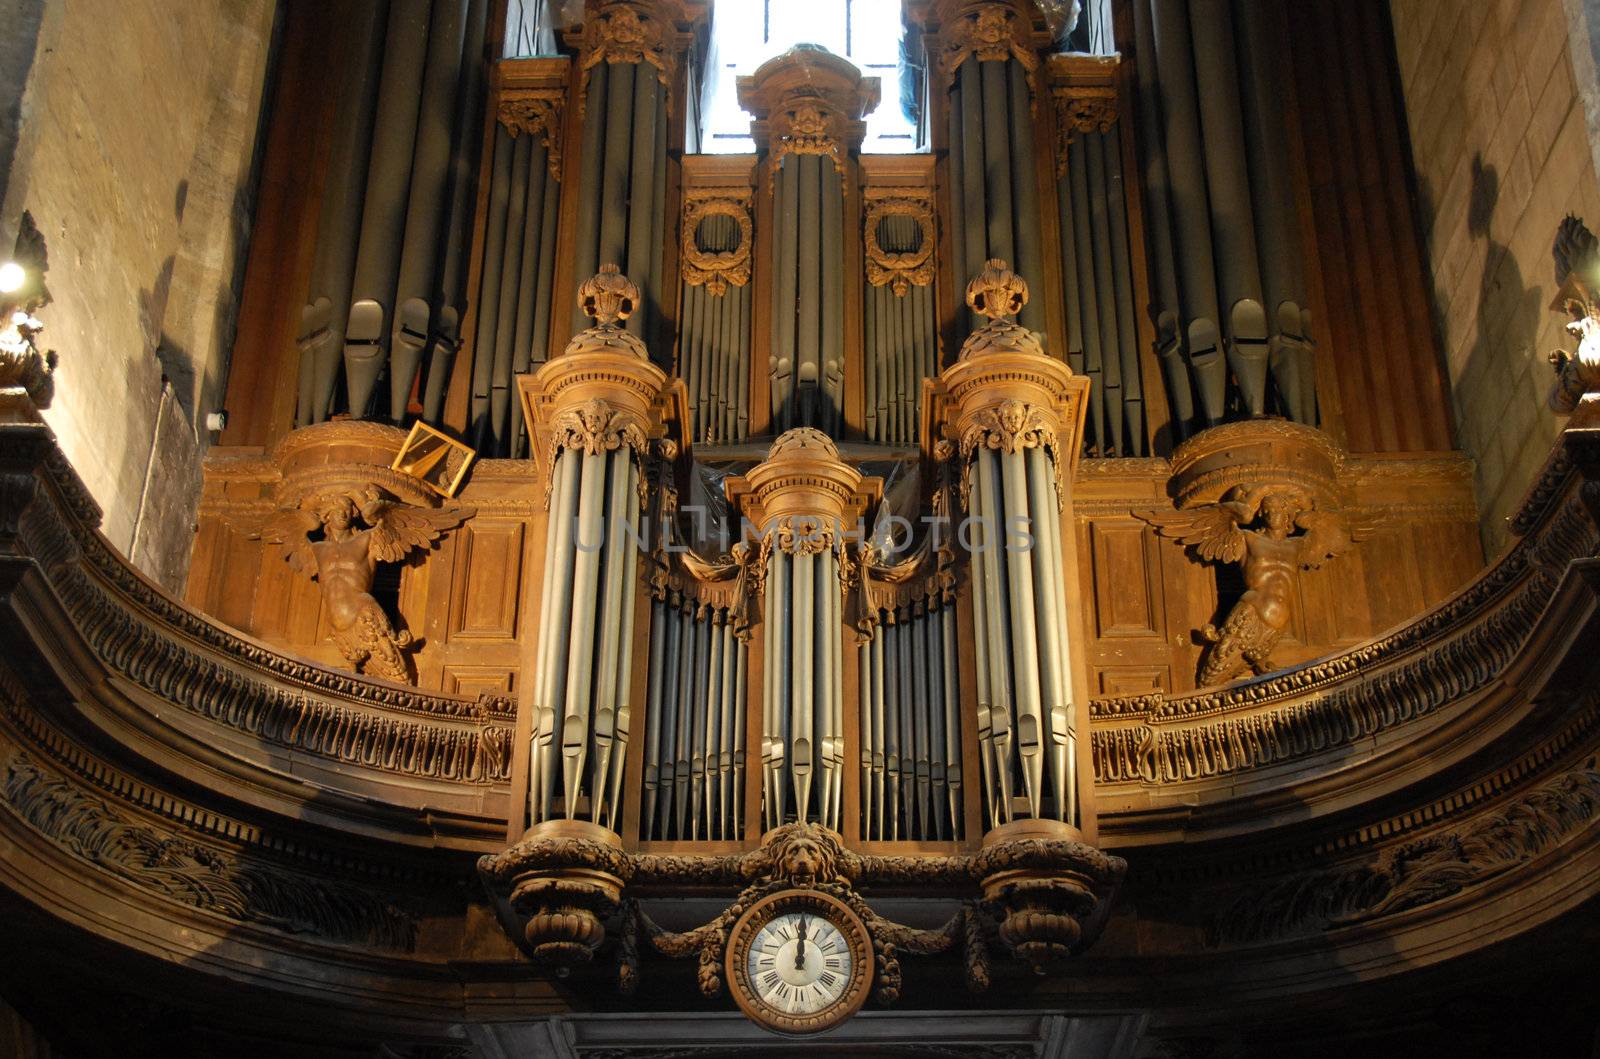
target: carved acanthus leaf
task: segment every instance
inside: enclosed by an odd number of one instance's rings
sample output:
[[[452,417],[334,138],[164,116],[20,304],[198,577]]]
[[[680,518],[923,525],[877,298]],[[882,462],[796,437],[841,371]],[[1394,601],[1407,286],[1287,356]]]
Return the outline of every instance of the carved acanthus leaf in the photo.
[[[844,145],[847,139],[845,128],[848,120],[822,98],[802,97],[788,99],[771,117],[769,168],[775,174],[784,157],[790,154],[824,156],[829,158],[840,175],[844,175]]]
[[[539,138],[546,148],[547,164],[550,175],[557,180],[561,180],[562,170],[561,116],[566,96],[564,89],[508,89],[499,99],[497,118],[513,139],[525,133]]]
[[[1113,86],[1078,85],[1058,88],[1052,92],[1056,115],[1056,174],[1058,180],[1066,176],[1068,169],[1068,147],[1079,135],[1110,132],[1119,118],[1119,105],[1116,90]]]
[[[1032,29],[1021,21],[1013,5],[1001,2],[982,2],[969,5],[941,28],[938,43],[938,66],[947,84],[953,81],[960,66],[969,59],[980,61],[1003,61],[1014,57],[1026,72],[1030,95],[1035,89],[1035,73],[1040,65],[1038,56],[1028,40]],[[1004,135],[1003,131],[990,130],[990,134]]]
[[[551,420],[545,465],[548,475],[545,486],[544,503],[548,507],[555,480],[554,470],[561,451],[568,448],[586,455],[598,455],[627,447],[642,464],[648,451],[648,424],[629,412],[613,408],[600,398],[593,398],[583,403],[563,410]]]
[[[1056,478],[1058,505],[1064,505],[1069,493],[1066,464],[1062,456],[1054,413],[1011,398],[980,410],[973,416],[960,437],[959,448],[962,464],[961,495],[965,498],[970,495],[972,462],[978,450],[987,449],[1007,454],[1023,452],[1031,448],[1041,448],[1051,457]]]
[[[648,63],[654,67],[660,84],[670,90],[676,63],[667,42],[668,28],[649,5],[622,0],[612,0],[587,18],[584,26],[580,75],[586,88],[591,70],[600,63]]]

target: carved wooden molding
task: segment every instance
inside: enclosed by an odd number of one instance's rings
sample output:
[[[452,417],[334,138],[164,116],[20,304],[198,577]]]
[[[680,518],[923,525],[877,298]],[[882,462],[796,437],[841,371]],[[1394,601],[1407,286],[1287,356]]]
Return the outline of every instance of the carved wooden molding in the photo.
[[[517,377],[533,452],[539,457],[546,506],[550,499],[557,457],[565,446],[595,453],[627,447],[643,464],[649,443],[669,440],[676,447],[688,418],[684,384],[651,362],[643,342],[619,325],[639,306],[640,292],[610,262],[578,288],[580,307],[597,322],[572,338],[562,355],[545,362],[532,374]]]
[[[639,982],[637,955],[640,934],[663,956],[698,959],[701,994],[714,997],[722,991],[721,958],[731,928],[746,908],[767,895],[789,889],[815,889],[842,899],[866,923],[878,954],[876,998],[887,1005],[899,999],[901,979],[895,951],[929,956],[964,944],[968,985],[979,992],[988,985],[988,936],[994,934],[1016,957],[1032,962],[1085,949],[1097,936],[1098,909],[1107,904],[1127,871],[1126,862],[1082,842],[1074,828],[1027,820],[1024,830],[992,834],[978,853],[941,857],[864,857],[848,849],[837,834],[816,824],[788,824],[769,831],[758,850],[723,856],[668,856],[626,853],[605,836],[538,828],[504,852],[479,859],[478,872],[491,892],[503,894],[528,921],[516,935],[548,930],[549,913],[528,900],[517,906],[517,891],[535,881],[568,880],[569,902],[585,900],[582,892],[613,887],[624,896],[630,886],[737,884],[744,886],[728,909],[704,925],[682,933],[666,932],[641,914],[636,903],[625,900],[617,979],[626,992]],[[988,906],[1000,913],[1000,922],[973,921],[967,911],[935,930],[916,930],[882,918],[854,891],[858,883],[911,887],[932,882],[982,891]],[[567,917],[585,920],[585,946],[592,954],[599,946],[599,915]],[[553,947],[540,955],[557,960],[574,956],[571,949]],[[1070,943],[1061,941],[1063,921],[1072,923]],[[610,897],[595,895],[605,908]]]
[[[418,919],[382,897],[350,884],[317,878],[241,855],[228,846],[201,841],[192,830],[164,826],[137,816],[88,791],[62,773],[5,740],[0,740],[0,804],[12,817],[67,855],[150,895],[241,922],[337,942],[409,954],[416,946]]]
[[[813,46],[801,45],[763,64],[754,74],[738,78],[737,88],[740,105],[755,117],[750,130],[759,150],[767,151],[767,168],[775,173],[786,155],[818,155],[830,158],[839,174],[844,175],[846,156],[859,150],[866,131],[862,117],[879,104],[879,78],[862,76],[852,63]]]
[[[748,190],[720,188],[693,188],[685,190],[680,247],[683,282],[692,286],[705,286],[708,293],[718,297],[725,293],[729,285],[744,286],[750,281],[753,240],[753,223],[751,213],[753,193]],[[738,226],[739,240],[737,247],[726,251],[706,251],[698,243],[698,229],[702,220],[712,216],[727,216]]]
[[[559,181],[562,177],[563,111],[566,103],[571,60],[564,57],[504,59],[495,64],[492,75],[496,118],[513,139],[523,134],[537,136],[546,148],[548,169],[551,177]]]
[[[897,296],[904,296],[912,286],[928,286],[933,282],[935,274],[934,248],[938,245],[932,189],[888,188],[868,188],[864,194],[865,207],[864,236],[866,276],[872,286],[889,285]],[[882,246],[879,233],[880,221],[889,216],[905,216],[915,221],[921,233],[921,241],[917,249],[906,252],[889,252]]]
[[[1120,109],[1117,81],[1120,58],[1116,56],[1052,55],[1047,66],[1055,115],[1056,179],[1064,178],[1068,171],[1068,147],[1079,135],[1110,132],[1118,120]]]
[[[982,62],[1016,60],[1026,72],[1030,95],[1036,88],[1036,72],[1040,65],[1038,44],[1033,31],[1031,5],[1024,0],[952,0],[937,5],[938,34],[930,49],[945,85],[952,83],[961,65],[970,59]]]

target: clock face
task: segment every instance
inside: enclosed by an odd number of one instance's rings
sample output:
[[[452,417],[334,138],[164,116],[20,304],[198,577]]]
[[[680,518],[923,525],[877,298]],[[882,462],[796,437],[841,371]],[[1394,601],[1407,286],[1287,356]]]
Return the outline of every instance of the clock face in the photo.
[[[870,985],[870,942],[858,918],[841,902],[821,892],[794,890],[772,895],[753,906],[735,926],[731,935],[727,960],[731,988],[742,1009],[757,1022],[783,1033],[811,1033],[836,1025],[859,1009]]]

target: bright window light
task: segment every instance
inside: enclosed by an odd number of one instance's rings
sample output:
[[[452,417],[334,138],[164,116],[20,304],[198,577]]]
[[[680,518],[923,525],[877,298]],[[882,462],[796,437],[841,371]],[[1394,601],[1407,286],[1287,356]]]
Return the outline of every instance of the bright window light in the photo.
[[[902,0],[714,0],[711,57],[716,67],[707,69],[707,80],[713,80],[703,119],[702,151],[706,153],[754,153],[755,147],[749,133],[751,116],[739,107],[736,96],[736,77],[754,72],[762,63],[800,43],[816,44],[852,61],[866,75],[880,78],[882,102],[866,118],[867,131],[862,150],[867,153],[907,153],[917,151],[916,128],[900,107],[900,49],[902,34]]]

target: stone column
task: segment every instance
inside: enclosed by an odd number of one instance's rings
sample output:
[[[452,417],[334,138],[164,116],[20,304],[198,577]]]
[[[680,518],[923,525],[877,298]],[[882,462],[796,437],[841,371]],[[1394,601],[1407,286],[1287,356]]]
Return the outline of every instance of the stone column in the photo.
[[[844,595],[854,576],[853,561],[846,548],[846,536],[881,495],[881,480],[865,477],[842,460],[832,440],[814,428],[794,428],[778,438],[763,461],[747,474],[727,481],[727,494],[753,529],[747,573],[752,597],[763,600],[763,697],[762,751],[764,824],[769,829],[784,823],[791,807],[798,822],[818,822],[837,832],[842,822],[844,782]]]

